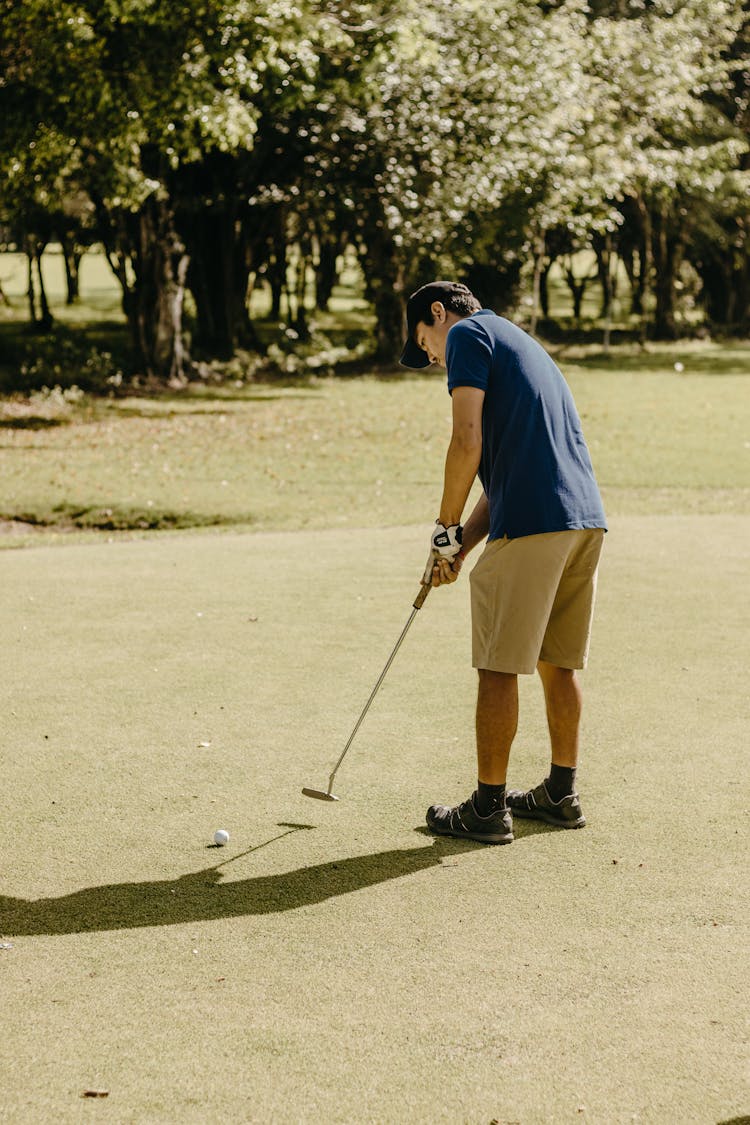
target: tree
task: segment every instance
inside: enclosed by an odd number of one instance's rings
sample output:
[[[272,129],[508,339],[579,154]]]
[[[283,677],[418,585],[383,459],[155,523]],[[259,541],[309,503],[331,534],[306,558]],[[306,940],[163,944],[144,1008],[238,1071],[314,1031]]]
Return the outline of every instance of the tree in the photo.
[[[654,0],[645,13],[628,20],[597,19],[591,23],[589,36],[593,102],[598,131],[606,130],[612,139],[602,147],[620,181],[613,197],[638,233],[630,235],[626,258],[632,266],[633,247],[638,246],[642,256],[637,303],[643,308],[647,286],[654,290],[654,335],[671,338],[676,332],[676,281],[693,232],[712,212],[722,185],[733,180],[747,145],[737,129],[705,96],[708,91],[725,89],[730,76],[725,53],[734,40],[741,17],[740,6],[732,0],[686,0],[676,10],[665,0]]]
[[[195,161],[207,145],[236,149],[252,139],[255,113],[243,94],[254,89],[258,75],[241,52],[228,52],[238,7],[213,0],[172,3],[144,0],[57,2],[50,0],[5,0],[6,70],[3,98],[16,154],[37,146],[40,123],[56,137],[67,158],[62,164],[68,185],[83,188],[93,202],[110,262],[123,288],[123,305],[131,330],[138,363],[145,373],[161,379],[184,377],[186,361],[182,327],[182,305],[188,261],[185,245],[176,225],[172,182],[182,165]],[[70,94],[70,75],[75,74],[75,97]]]
[[[500,311],[514,309],[523,277],[530,274],[534,296],[533,324],[545,308],[545,280],[552,260],[583,246],[595,251],[605,320],[611,311],[613,264],[618,252],[631,278],[634,310],[654,309],[654,332],[665,336],[677,331],[676,286],[682,262],[695,265],[711,315],[743,319],[748,309],[747,91],[738,74],[747,49],[741,0],[555,0],[531,4],[520,0],[438,0],[0,0],[0,215],[29,247],[31,315],[41,324],[49,320],[37,262],[47,239],[56,233],[66,247],[71,297],[80,253],[96,229],[120,284],[138,368],[153,378],[183,380],[191,371],[189,346],[201,357],[229,358],[237,347],[260,347],[248,311],[248,294],[262,279],[271,286],[273,316],[287,315],[302,338],[309,331],[307,277],[315,276],[314,304],[324,307],[331,293],[338,256],[348,240],[357,248],[376,313],[378,358],[391,361],[402,341],[404,298],[413,287],[438,274],[460,276]],[[188,290],[195,310],[192,334],[184,332],[183,309]],[[574,299],[580,299],[582,279],[570,272]]]
[[[393,56],[387,60],[381,79],[380,98],[367,108],[365,135],[371,138],[362,162],[365,189],[360,197],[362,258],[378,314],[380,355],[393,356],[402,335],[404,292],[437,273],[456,273],[474,285],[486,301],[510,307],[517,286],[533,202],[545,197],[545,178],[550,176],[550,149],[558,143],[563,154],[568,151],[568,138],[561,131],[562,123],[576,112],[579,71],[573,46],[584,5],[571,0],[546,16],[540,7],[513,0],[470,1],[462,6],[460,19],[451,0],[406,5],[399,18]]]

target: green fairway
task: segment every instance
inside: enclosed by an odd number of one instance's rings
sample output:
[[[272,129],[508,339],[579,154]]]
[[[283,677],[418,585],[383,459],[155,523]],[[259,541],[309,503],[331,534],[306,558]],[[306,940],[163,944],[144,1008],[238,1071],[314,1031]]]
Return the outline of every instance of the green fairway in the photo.
[[[750,520],[731,516],[615,518],[608,538],[586,695],[585,754],[579,782],[589,827],[573,834],[519,822],[515,844],[499,849],[430,838],[421,829],[427,804],[464,798],[473,783],[473,673],[469,667],[468,582],[430,594],[337,778],[338,805],[306,801],[299,789],[323,784],[408,614],[423,560],[424,528],[223,536],[194,536],[3,553],[5,748],[0,830],[4,872],[0,913],[0,991],[5,1047],[0,1064],[0,1116],[4,1121],[503,1122],[719,1122],[738,1117],[750,1107],[744,968],[748,940],[746,695],[729,674],[747,647]],[[526,677],[510,783],[535,784],[547,763],[540,686]],[[209,846],[218,826],[232,833],[225,850]],[[107,1099],[81,1099],[85,1090],[108,1090]]]
[[[602,355],[569,346],[558,357],[575,393],[610,517],[590,668],[585,675],[585,752],[579,780],[588,828],[571,834],[520,821],[513,846],[495,849],[425,835],[427,805],[462,800],[474,786],[474,674],[470,667],[468,582],[430,594],[337,778],[335,806],[304,799],[302,786],[322,788],[410,612],[439,488],[450,424],[444,376],[389,376],[210,388],[153,397],[96,400],[58,393],[0,400],[0,546],[0,563],[4,649],[5,782],[0,799],[0,1001],[7,1045],[0,1064],[0,1120],[11,1122],[145,1121],[367,1123],[631,1123],[718,1125],[748,1113],[747,1020],[743,989],[749,920],[747,883],[746,692],[731,679],[747,650],[750,541],[750,350],[744,345],[687,344]],[[541,687],[533,677],[521,679],[521,720],[509,784],[535,785],[548,764]],[[211,846],[217,827],[231,832],[226,849]]]

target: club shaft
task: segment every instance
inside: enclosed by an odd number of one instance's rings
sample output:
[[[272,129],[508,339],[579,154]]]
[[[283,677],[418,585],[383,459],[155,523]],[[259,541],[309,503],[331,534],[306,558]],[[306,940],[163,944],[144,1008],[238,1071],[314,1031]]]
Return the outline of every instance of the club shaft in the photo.
[[[394,659],[420,607],[415,606],[412,611],[400,636],[366,704],[329,778],[328,793],[331,794],[334,778],[356,735]]]

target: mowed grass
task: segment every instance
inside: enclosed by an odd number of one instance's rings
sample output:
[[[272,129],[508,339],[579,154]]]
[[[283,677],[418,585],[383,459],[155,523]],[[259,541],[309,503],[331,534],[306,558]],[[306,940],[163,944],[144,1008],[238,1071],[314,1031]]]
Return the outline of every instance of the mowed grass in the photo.
[[[750,560],[748,371],[750,351],[745,345],[694,344],[600,355],[568,347],[558,357],[575,393],[610,516],[590,667],[585,674],[584,750],[579,782],[589,825],[571,834],[519,822],[513,846],[497,849],[424,835],[426,805],[463,799],[474,785],[474,674],[470,667],[468,582],[430,593],[339,774],[336,806],[306,801],[301,786],[323,786],[409,613],[441,484],[450,403],[441,375],[315,380],[119,400],[13,399],[0,406],[0,507],[8,550],[0,556],[3,645],[4,782],[0,792],[0,996],[5,1048],[0,1059],[0,1119],[4,1122],[308,1122],[313,1125],[708,1124],[746,1119],[750,1106],[744,964],[749,940],[746,694],[727,670],[744,666],[750,620],[746,588]],[[540,684],[524,676],[510,784],[534,785],[548,764]],[[218,826],[232,833],[227,849],[210,846]],[[207,535],[201,525],[238,532]]]
[[[749,1107],[745,954],[748,949],[746,696],[726,669],[741,665],[748,638],[749,521],[745,515],[616,517],[608,535],[586,697],[583,759],[579,781],[589,826],[571,834],[519,821],[515,843],[499,850],[423,834],[426,805],[463,799],[474,785],[473,714],[475,679],[469,660],[468,582],[431,592],[337,777],[338,805],[305,800],[302,785],[322,787],[407,617],[423,561],[424,528],[180,536],[5,552],[2,556],[4,779],[0,795],[0,997],[5,1042],[0,1067],[0,1119],[11,1123],[134,1122],[461,1123],[711,1125],[741,1117]],[[524,676],[511,785],[536,784],[548,761],[539,682]],[[232,833],[226,850],[210,847],[218,826]]]
[[[438,501],[445,451],[450,431],[450,402],[441,373],[423,377],[395,374],[391,376],[300,380],[296,385],[264,385],[216,389],[201,388],[159,397],[48,403],[43,399],[0,403],[0,516],[15,533],[1,537],[5,546],[30,542],[30,524],[57,533],[81,527],[115,531],[215,525],[257,530],[407,525],[430,519]],[[656,349],[636,360],[631,352],[605,359],[578,354],[559,359],[576,399],[609,513],[750,512],[750,346],[704,344]]]

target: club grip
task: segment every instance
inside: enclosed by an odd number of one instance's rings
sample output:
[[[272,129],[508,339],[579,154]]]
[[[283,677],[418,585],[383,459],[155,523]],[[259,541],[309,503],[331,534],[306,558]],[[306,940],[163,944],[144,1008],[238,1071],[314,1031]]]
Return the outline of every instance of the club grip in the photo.
[[[423,584],[421,587],[419,592],[413,603],[413,608],[417,610],[421,609],[432,587],[430,584]]]

